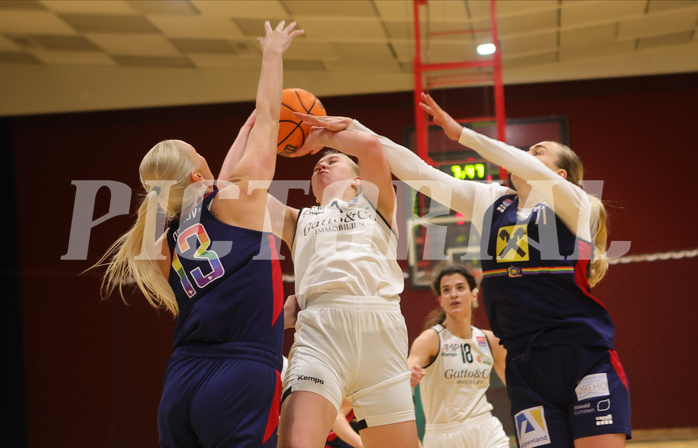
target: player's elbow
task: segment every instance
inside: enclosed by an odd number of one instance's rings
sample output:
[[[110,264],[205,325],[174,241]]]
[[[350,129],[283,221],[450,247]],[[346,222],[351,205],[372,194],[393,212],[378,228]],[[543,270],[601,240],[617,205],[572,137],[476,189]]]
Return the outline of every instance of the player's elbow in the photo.
[[[376,157],[383,158],[383,152],[382,145],[380,141],[376,136],[368,134],[364,134],[365,143],[364,144],[365,151],[371,155],[371,157]]]

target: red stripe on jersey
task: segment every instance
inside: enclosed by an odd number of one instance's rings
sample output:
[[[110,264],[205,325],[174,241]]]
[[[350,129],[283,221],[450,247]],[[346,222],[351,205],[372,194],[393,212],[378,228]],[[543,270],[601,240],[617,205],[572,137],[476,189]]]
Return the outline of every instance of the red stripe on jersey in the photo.
[[[281,390],[282,385],[280,373],[276,370],[276,385],[273,399],[272,401],[268,419],[263,438],[263,443],[266,443],[268,439],[272,436],[278,425],[280,412]]]
[[[611,363],[619,377],[625,386],[627,391],[628,387],[627,379],[623,368],[619,358],[616,351],[612,349],[609,349]]]
[[[281,268],[276,245],[276,238],[272,235],[268,235],[271,258],[272,279],[273,299],[273,313],[271,326],[273,327],[276,323],[283,310],[284,296],[282,274]]]
[[[575,282],[584,294],[602,307],[607,310],[607,307],[590,293],[590,288],[588,280],[588,273],[587,269],[590,263],[592,252],[591,245],[578,239],[577,242],[579,256],[575,265]]]

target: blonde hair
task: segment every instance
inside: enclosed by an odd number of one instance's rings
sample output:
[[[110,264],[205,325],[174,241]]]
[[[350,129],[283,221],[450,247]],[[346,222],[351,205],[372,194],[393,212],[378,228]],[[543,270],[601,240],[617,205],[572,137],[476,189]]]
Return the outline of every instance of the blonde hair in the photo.
[[[344,153],[335,149],[329,148],[324,150],[321,154],[321,159],[329,155],[338,155],[343,157],[347,161],[351,168],[354,175],[359,176],[360,174],[358,165],[351,157]]]
[[[146,239],[147,220],[157,215],[159,209],[165,210],[168,221],[178,215],[182,208],[185,191],[190,184],[190,173],[196,169],[196,162],[181,142],[174,140],[166,140],[155,145],[144,157],[139,167],[140,179],[146,193],[139,207],[135,224],[110,247],[95,266],[102,264],[108,259],[107,269],[102,281],[101,289],[103,296],[109,296],[117,287],[123,299],[123,284],[135,283],[152,306],[156,308],[163,308],[177,316],[179,309],[174,293],[154,257],[145,255],[152,252],[152,248],[143,246]],[[161,194],[161,185],[169,185],[168,194]],[[154,242],[159,236],[158,231],[164,229],[155,229]],[[156,256],[160,255],[160,251],[155,251]]]
[[[606,256],[606,247],[608,234],[607,223],[607,212],[601,200],[592,195],[588,195],[592,209],[592,217],[596,217],[595,225],[591,226],[596,228],[594,234],[594,255],[590,263],[588,279],[590,287],[595,286],[603,277],[606,273],[609,265]],[[583,179],[583,166],[577,154],[569,147],[559,142],[555,142],[558,147],[557,155],[558,157],[558,167],[567,171],[567,180],[581,187],[581,183]]]

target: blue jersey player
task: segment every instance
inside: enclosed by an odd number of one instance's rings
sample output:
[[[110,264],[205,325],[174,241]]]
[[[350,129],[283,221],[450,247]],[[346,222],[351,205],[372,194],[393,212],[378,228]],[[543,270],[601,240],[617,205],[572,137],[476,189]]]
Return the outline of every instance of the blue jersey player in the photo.
[[[605,306],[589,292],[605,273],[606,217],[602,203],[579,188],[583,172],[580,160],[567,146],[554,142],[541,142],[531,147],[527,153],[463,127],[439,107],[429,95],[423,94],[421,106],[442,127],[449,138],[477,151],[481,156],[511,172],[515,191],[500,185],[459,180],[428,165],[411,151],[379,136],[394,175],[435,200],[469,217],[481,236],[480,256],[483,269],[483,299],[493,332],[507,349],[506,384],[520,447],[622,447],[630,436],[630,399],[627,379],[614,347],[614,327]],[[345,129],[373,133],[360,123],[344,117],[307,117],[310,124],[334,130]]]
[[[140,207],[136,224],[104,256],[110,258],[104,282],[107,293],[132,278],[153,306],[165,308],[177,316],[173,354],[166,369],[163,393],[158,413],[158,428],[161,447],[275,447],[280,403],[283,333],[283,292],[277,250],[278,240],[268,223],[266,206],[267,190],[255,186],[273,179],[283,80],[282,55],[301,30],[294,30],[295,22],[286,27],[283,21],[274,29],[265,22],[266,37],[259,39],[263,54],[255,111],[240,132],[225,161],[218,182],[219,190],[213,189],[214,178],[205,159],[191,146],[179,139],[160,142],[148,152],[140,166],[141,181],[147,193]],[[158,204],[170,220],[169,229],[155,242]]]

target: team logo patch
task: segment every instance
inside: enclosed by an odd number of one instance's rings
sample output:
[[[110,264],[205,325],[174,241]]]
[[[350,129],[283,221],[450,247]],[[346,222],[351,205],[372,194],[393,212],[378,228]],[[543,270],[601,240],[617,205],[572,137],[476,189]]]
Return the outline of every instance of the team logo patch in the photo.
[[[531,448],[550,444],[551,442],[544,414],[544,409],[541,405],[536,407],[529,408],[519,412],[513,417],[516,424],[516,429],[520,448]]]
[[[610,396],[607,376],[606,373],[598,373],[585,376],[579,383],[575,389],[578,402],[579,401],[600,397]]]
[[[513,225],[500,227],[497,234],[496,248],[497,256],[496,258],[497,262],[516,262],[529,260],[529,246],[527,232],[527,227],[524,225]]]
[[[489,366],[490,365],[493,363],[487,358],[481,355],[477,355],[476,359],[478,363],[481,363]]]
[[[487,344],[486,337],[482,336],[477,336],[476,338],[478,345],[478,346],[486,348],[487,346]]]

